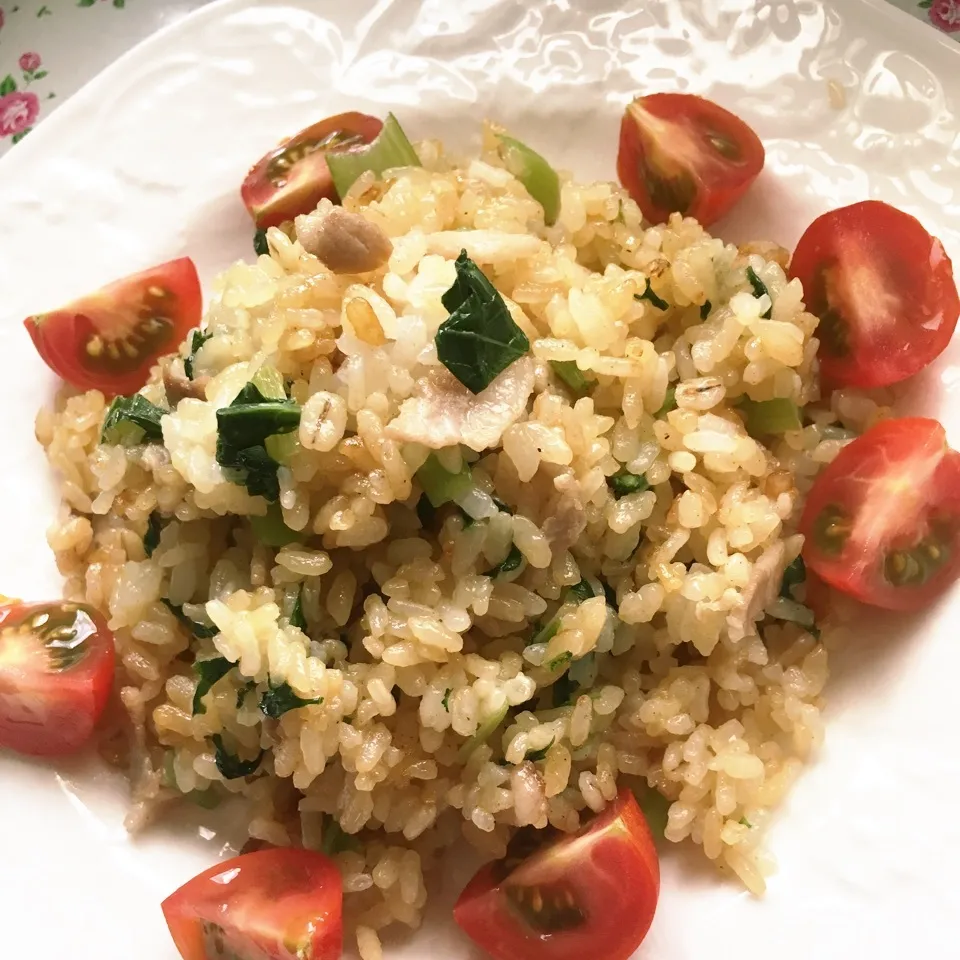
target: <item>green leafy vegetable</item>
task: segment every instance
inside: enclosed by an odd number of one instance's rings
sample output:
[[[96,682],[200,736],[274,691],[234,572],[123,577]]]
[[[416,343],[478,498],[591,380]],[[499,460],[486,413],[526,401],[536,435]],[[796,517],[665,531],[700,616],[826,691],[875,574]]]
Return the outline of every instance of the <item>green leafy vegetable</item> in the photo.
[[[323,698],[311,699],[304,699],[297,695],[285,680],[278,685],[271,684],[268,690],[262,694],[260,702],[260,709],[267,716],[273,719],[278,719],[288,711],[310,705],[317,705],[323,703]]]
[[[806,579],[806,569],[804,561],[800,554],[785,568],[780,590],[780,596],[786,599],[794,599],[793,594],[794,588],[803,584]]]
[[[231,405],[217,411],[218,432],[216,458],[221,466],[234,473],[234,482],[245,485],[250,495],[261,495],[271,503],[279,499],[278,462],[269,455],[264,445],[267,438],[276,434],[288,433],[298,428],[300,420],[300,406],[291,400],[268,400],[253,382],[245,385]]]
[[[551,671],[555,672],[565,668],[573,661],[573,653],[569,651],[565,651],[546,663],[546,667]]]
[[[185,615],[181,606],[174,605],[168,599],[163,598],[161,602],[170,610],[181,624],[188,628],[193,635],[199,639],[208,639],[216,636],[219,631],[217,627],[213,625],[209,625],[195,621]]]
[[[461,762],[466,762],[474,751],[482,744],[486,742],[507,716],[509,707],[505,702],[503,707],[493,713],[480,723],[474,736],[470,738],[460,747],[459,758]]]
[[[556,172],[544,158],[520,141],[505,135],[500,135],[498,152],[508,171],[522,183],[531,197],[543,207],[545,224],[549,226],[555,223],[560,211],[561,199],[560,181]]]
[[[615,612],[618,608],[618,605],[616,592],[607,582],[601,582],[602,587],[607,605],[611,607]]]
[[[268,546],[278,548],[301,540],[302,534],[289,528],[284,522],[281,506],[275,502],[269,504],[266,514],[262,516],[250,516],[249,519],[252,531],[259,541]]]
[[[637,799],[651,832],[655,838],[663,838],[668,821],[668,812],[671,802],[654,788],[648,787]]]
[[[160,513],[155,511],[150,514],[148,520],[147,529],[143,537],[143,544],[146,556],[150,559],[159,544],[161,532],[166,522]]]
[[[199,329],[194,329],[191,334],[190,349],[188,356],[184,360],[184,370],[188,379],[194,380],[194,364],[197,353],[206,341],[212,338],[213,334],[204,332]]]
[[[481,392],[505,369],[529,351],[529,340],[513,320],[500,294],[463,249],[456,262],[457,279],[441,299],[450,316],[440,325],[435,338],[438,360],[473,393]]]
[[[640,301],[647,300],[655,307],[663,311],[669,309],[669,303],[660,297],[653,291],[650,279],[646,277],[646,286],[643,294],[634,294],[634,299]]]
[[[236,707],[238,710],[242,708],[247,695],[256,688],[256,681],[248,681],[247,683],[238,689],[237,694]]]
[[[258,256],[269,254],[269,246],[267,240],[266,230],[259,229],[254,233],[253,246],[255,252]]]
[[[523,561],[523,555],[515,544],[511,544],[510,550],[504,560],[486,573],[486,576],[495,578],[501,574],[506,574],[514,571],[519,568]]]
[[[765,284],[759,277],[751,265],[746,268],[746,276],[753,290],[753,294],[757,299],[765,295],[769,296],[769,291]],[[769,319],[772,315],[772,305],[761,315],[765,319]]]
[[[298,628],[304,632],[307,632],[307,623],[303,612],[302,599],[302,586],[301,586],[289,618],[289,622],[291,626]]]
[[[748,819],[745,816],[740,818],[739,822],[740,824],[752,829],[752,825]]]
[[[321,852],[330,857],[342,852],[359,850],[362,846],[357,838],[345,832],[336,818],[331,815],[324,815],[321,844]]]
[[[552,697],[552,706],[556,708],[570,705],[573,701],[579,685],[568,673],[564,673],[551,685]]]
[[[644,476],[631,473],[622,467],[617,473],[607,478],[607,482],[614,495],[615,499],[619,499],[630,494],[648,490],[650,485]]]
[[[415,150],[392,113],[388,113],[387,117],[379,134],[371,143],[349,149],[330,152],[326,154],[327,165],[339,197],[343,198],[357,179],[365,172],[371,171],[379,178],[386,170],[401,167],[422,166]]]
[[[788,431],[803,429],[799,408],[792,400],[777,398],[765,401],[753,401],[745,397],[739,401],[738,405],[745,415],[747,430],[753,437],[782,434]]]
[[[236,665],[224,657],[218,657],[210,659],[196,661],[193,666],[194,671],[198,677],[198,681],[193,700],[192,711],[194,715],[206,713],[206,706],[203,702],[203,698],[213,686],[217,682],[227,674]]]
[[[527,645],[542,644],[548,643],[559,631],[560,621],[560,617],[554,617],[545,625],[535,630],[534,634]]]
[[[529,751],[526,755],[525,759],[534,762],[544,761],[548,752],[555,742],[555,737],[546,746],[538,750]]]
[[[101,431],[101,443],[111,445],[134,446],[143,443],[159,443],[163,440],[160,420],[168,411],[156,406],[140,394],[134,394],[129,397],[118,396],[112,402],[107,412]]]
[[[437,508],[466,494],[473,486],[472,474],[468,463],[462,460],[460,470],[454,474],[444,468],[436,454],[431,453],[415,475],[431,505]]]
[[[287,400],[287,392],[284,379],[277,369],[268,364],[263,364],[249,381],[266,400]]]
[[[215,748],[215,762],[218,770],[224,778],[228,780],[239,779],[253,774],[259,767],[266,752],[262,749],[258,756],[252,760],[245,761],[230,753],[224,745],[221,734],[214,734],[211,739]]]
[[[567,600],[574,600],[580,603],[595,596],[595,592],[591,584],[586,579],[582,579],[579,583],[568,588],[566,594]]]
[[[712,309],[711,301],[707,300],[700,306],[700,316],[701,320],[706,320],[708,317]]]
[[[446,688],[444,696],[442,699],[442,705],[447,712],[449,712],[449,699],[452,692],[452,688]]]
[[[597,383],[595,379],[586,377],[574,360],[567,361],[550,361],[550,365],[558,377],[577,395],[585,395]]]
[[[670,385],[667,389],[664,402],[659,410],[654,414],[655,418],[662,418],[668,413],[677,408],[676,393],[676,385]]]

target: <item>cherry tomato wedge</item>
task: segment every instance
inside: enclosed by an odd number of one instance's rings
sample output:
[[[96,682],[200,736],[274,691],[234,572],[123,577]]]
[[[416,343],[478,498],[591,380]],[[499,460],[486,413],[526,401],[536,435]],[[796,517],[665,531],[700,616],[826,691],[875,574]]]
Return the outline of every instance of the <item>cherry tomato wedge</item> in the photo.
[[[587,957],[608,960],[626,960],[643,940],[653,919],[659,895],[659,863],[651,833],[632,793],[622,789],[616,801],[577,834],[565,836],[519,860],[509,858],[483,867],[470,882],[454,907],[454,918],[468,936],[497,960],[582,960]]]
[[[59,309],[27,318],[24,323],[42,359],[60,377],[81,390],[97,389],[108,395],[134,393],[146,383],[151,368],[160,356],[175,351],[190,329],[200,323],[202,308],[202,294],[196,268],[190,258],[180,258],[116,281]]]
[[[819,357],[823,378],[833,386],[877,387],[897,383],[921,371],[945,349],[956,327],[960,305],[951,263],[939,239],[932,237],[915,218],[881,201],[865,201],[829,212],[816,219],[801,237],[790,265],[790,274],[802,282],[807,308],[821,320],[816,334],[820,340]]]
[[[62,755],[77,751],[89,740],[106,705],[113,685],[115,662],[113,637],[101,615],[89,606],[63,602],[46,603],[13,603],[0,608],[0,746],[28,755]]]
[[[808,567],[828,584],[869,604],[893,610],[917,610],[928,604],[960,575],[960,454],[948,447],[943,427],[935,419],[903,418],[879,423],[845,447],[831,464],[818,476],[807,500],[799,528],[805,537],[803,556]]]
[[[380,132],[383,124],[378,118],[357,112],[349,112],[324,119],[286,140],[259,160],[250,170],[241,187],[241,197],[259,229],[265,229],[314,210],[321,199],[338,200],[325,157],[327,152],[346,150],[372,142]]]
[[[264,960],[340,960],[342,947],[342,880],[336,865],[325,855],[305,849],[267,848],[222,862],[187,882],[162,903],[162,911],[182,960],[219,960],[223,958],[254,958]]]
[[[734,114],[708,100],[691,94],[675,93],[657,93],[635,99],[627,108],[621,124],[617,169],[620,181],[651,223],[664,223],[674,211],[697,219],[705,227],[729,211],[761,172],[766,157],[763,145],[754,131]]]

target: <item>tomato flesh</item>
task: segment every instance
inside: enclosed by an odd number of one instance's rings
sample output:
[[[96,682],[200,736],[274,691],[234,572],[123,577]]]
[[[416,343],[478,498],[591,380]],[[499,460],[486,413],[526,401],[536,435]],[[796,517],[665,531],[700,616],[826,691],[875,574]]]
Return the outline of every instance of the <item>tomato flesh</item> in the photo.
[[[808,497],[799,528],[805,537],[803,556],[809,568],[830,585],[866,603],[891,610],[918,610],[931,602],[960,576],[960,454],[948,447],[943,427],[935,420],[913,417],[881,422],[848,445],[818,477]]]
[[[28,755],[54,756],[76,752],[88,742],[107,703],[112,688],[115,666],[113,637],[101,615],[87,605],[56,602],[27,604],[15,603],[0,608],[0,746]]]
[[[190,258],[180,258],[116,281],[59,309],[27,318],[24,322],[34,344],[46,364],[64,380],[81,390],[98,389],[108,396],[134,393],[146,383],[152,367],[160,356],[174,351],[190,329],[200,323],[202,308],[202,295],[196,268]]]
[[[617,169],[620,181],[640,207],[646,219],[653,223],[665,223],[673,211],[695,218],[706,227],[729,211],[761,172],[766,157],[763,145],[753,130],[735,115],[709,100],[691,94],[657,93],[635,99],[627,108],[621,124]]]
[[[820,340],[819,357],[822,375],[832,386],[878,387],[900,382],[922,370],[944,350],[952,337],[960,312],[960,302],[950,260],[938,238],[932,237],[915,218],[881,201],[864,201],[823,214],[804,231],[791,261],[790,276],[802,281],[807,309],[821,319],[817,334]]]
[[[182,960],[222,960],[234,957],[249,960],[340,960],[342,947],[342,880],[334,861],[320,853],[302,849],[273,847],[242,855],[216,865],[186,883],[164,901],[161,908]]]
[[[605,960],[627,960],[645,937],[654,918],[659,892],[659,864],[651,833],[632,793],[622,789],[616,801],[577,834],[563,837],[527,857],[514,867],[508,860],[487,865],[467,884],[454,909],[454,919],[471,939],[497,960],[581,960],[585,957],[601,957]]]
[[[357,112],[349,112],[324,119],[283,142],[259,160],[250,170],[241,187],[241,197],[259,229],[276,226],[299,215],[312,211],[322,199],[338,200],[325,157],[328,152],[348,150],[372,142],[380,132],[383,123],[377,118]]]

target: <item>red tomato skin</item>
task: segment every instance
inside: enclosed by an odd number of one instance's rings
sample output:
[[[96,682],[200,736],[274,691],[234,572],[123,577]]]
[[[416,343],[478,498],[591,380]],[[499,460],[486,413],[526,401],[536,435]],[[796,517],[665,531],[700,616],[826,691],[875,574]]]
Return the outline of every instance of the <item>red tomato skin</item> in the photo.
[[[184,256],[116,281],[59,309],[26,318],[24,325],[42,359],[53,372],[79,390],[98,389],[108,397],[133,394],[147,382],[151,369],[161,355],[175,351],[190,329],[199,325],[202,314],[202,291],[195,266],[190,258]],[[129,333],[131,308],[142,304],[136,297],[152,287],[169,290],[175,298],[176,308],[167,319],[171,321],[169,330],[142,359],[128,370],[108,371],[91,366],[86,350],[90,339],[106,328]]]
[[[891,385],[916,374],[941,354],[952,338],[960,312],[960,302],[950,260],[938,238],[932,237],[917,219],[885,203],[869,199],[821,215],[805,230],[792,257],[789,273],[803,284],[807,309],[822,318],[828,310],[825,271],[834,271],[844,289],[838,296],[844,302],[852,298],[867,312],[859,321],[871,328],[867,333],[858,325],[844,322],[847,350],[833,351],[824,321],[818,331],[822,341],[818,354],[823,380],[831,385],[870,388]],[[901,289],[890,291],[901,307],[896,319],[883,321],[884,313],[878,309],[888,299],[870,294],[888,283]],[[862,296],[849,288],[855,283]]]
[[[305,849],[271,847],[223,861],[193,878],[164,900],[161,907],[171,935],[183,960],[208,960],[202,924],[207,923],[221,927],[225,938],[240,956],[243,946],[270,960],[299,960],[299,955],[315,960],[340,960],[342,951],[342,880],[336,865],[325,855]]]
[[[696,219],[704,226],[709,226],[732,209],[761,172],[765,161],[765,150],[757,134],[736,115],[712,102],[692,94],[674,93],[657,93],[636,99],[626,110],[621,123],[617,168],[620,182],[640,207],[647,221],[664,224],[675,210],[651,195],[647,173],[652,159],[659,154],[662,164],[686,176],[684,191],[693,193],[687,204],[676,212]],[[737,149],[740,159],[724,157],[704,132],[709,130]],[[655,133],[646,127],[659,127]]]
[[[828,585],[867,604],[889,610],[908,612],[927,607],[960,576],[960,454],[948,447],[943,427],[933,419],[912,417],[880,422],[847,446],[818,476],[807,499],[799,528],[805,538],[803,554],[807,568]],[[887,582],[882,569],[889,537],[913,533],[932,509],[951,529],[950,557],[931,577],[919,586],[896,586]],[[834,504],[848,508],[854,516],[853,530],[837,555],[830,555],[817,543],[816,524],[823,510]],[[905,464],[898,487],[885,496],[880,488],[869,512],[863,504],[875,484],[881,484],[899,464]],[[863,527],[870,535],[857,536],[859,510],[863,510]],[[912,474],[908,464],[916,465]]]
[[[86,604],[68,604],[83,610],[97,628],[85,656],[77,665],[58,672],[40,672],[29,666],[21,668],[4,663],[4,635],[0,632],[0,747],[31,756],[61,756],[76,753],[88,743],[107,704],[112,690],[115,670],[115,654],[113,636],[102,616]],[[0,608],[0,630],[14,629],[28,617],[51,607],[48,603],[14,603]]]
[[[378,118],[357,112],[349,112],[327,118],[303,130],[278,145],[252,166],[241,187],[241,198],[256,223],[257,229],[266,229],[314,210],[323,198],[338,202],[338,197],[325,158],[325,151],[318,150],[304,158],[296,165],[288,169],[292,176],[280,186],[270,180],[270,166],[283,151],[293,149],[307,142],[318,140],[338,130],[354,134],[357,139],[352,145],[372,142],[380,132],[383,123]]]
[[[480,869],[461,894],[454,908],[454,919],[465,933],[496,960],[627,960],[642,942],[652,923],[659,894],[660,876],[659,863],[652,835],[632,793],[623,788],[614,804],[573,837],[595,834],[599,837],[588,853],[569,857],[540,852],[521,864],[506,879],[497,880],[497,864],[490,863]],[[589,919],[582,928],[543,935],[530,928],[511,907],[503,891],[510,885],[525,886],[551,880],[563,877],[576,891]],[[571,838],[563,838],[553,849],[570,849]],[[550,864],[555,856],[561,863]]]

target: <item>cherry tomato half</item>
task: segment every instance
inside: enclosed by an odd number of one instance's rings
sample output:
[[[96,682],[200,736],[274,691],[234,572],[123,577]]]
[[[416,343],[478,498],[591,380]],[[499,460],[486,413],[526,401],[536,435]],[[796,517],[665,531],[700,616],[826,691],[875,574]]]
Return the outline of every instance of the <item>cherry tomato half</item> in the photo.
[[[108,395],[134,393],[146,383],[151,368],[160,356],[174,351],[190,329],[200,323],[202,308],[202,294],[196,268],[190,258],[180,258],[116,281],[59,309],[27,318],[24,323],[42,359],[60,377],[81,390],[98,389]]]
[[[113,637],[101,615],[89,606],[64,602],[47,603],[13,603],[0,608],[0,746],[28,755],[61,755],[75,752],[88,741],[107,703],[113,684],[115,661]]]
[[[267,848],[222,862],[187,882],[163,902],[162,910],[176,946],[184,960],[211,960],[215,958],[254,958],[264,960],[340,960],[342,947],[342,880],[336,865],[323,854],[303,849]]]
[[[917,219],[881,201],[865,201],[829,212],[816,219],[801,237],[790,265],[790,275],[802,281],[807,308],[821,320],[818,329],[820,366],[825,380],[836,386],[878,387],[893,384],[914,375],[934,360],[948,345],[960,314],[960,303],[950,260],[938,238],[931,237]]]
[[[324,154],[333,151],[341,151],[372,142],[380,132],[383,123],[377,118],[357,112],[349,112],[324,119],[283,142],[258,161],[250,170],[241,187],[241,197],[259,229],[265,229],[314,210],[322,198],[338,200]]]
[[[635,99],[626,109],[621,126],[617,168],[620,181],[640,207],[646,219],[653,223],[665,223],[673,211],[695,218],[707,227],[730,210],[760,173],[764,165],[765,151],[755,132],[734,114],[710,101],[691,94],[657,93]]]
[[[643,940],[653,919],[659,895],[659,863],[651,833],[632,793],[622,789],[616,801],[577,834],[563,837],[518,861],[510,858],[483,867],[463,891],[454,909],[454,919],[472,940],[498,960],[582,960],[587,957],[608,960],[626,960]]]
[[[808,497],[799,528],[806,538],[802,554],[808,567],[826,582],[866,603],[893,610],[916,610],[929,603],[960,575],[960,454],[948,447],[943,427],[935,419],[903,418],[879,423],[845,447],[831,464],[818,476]]]

